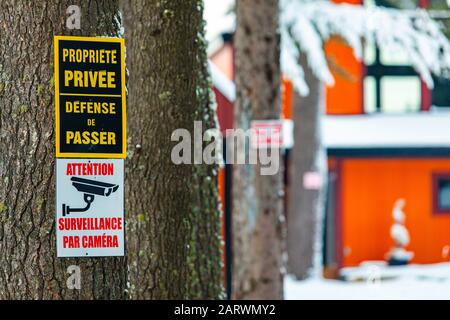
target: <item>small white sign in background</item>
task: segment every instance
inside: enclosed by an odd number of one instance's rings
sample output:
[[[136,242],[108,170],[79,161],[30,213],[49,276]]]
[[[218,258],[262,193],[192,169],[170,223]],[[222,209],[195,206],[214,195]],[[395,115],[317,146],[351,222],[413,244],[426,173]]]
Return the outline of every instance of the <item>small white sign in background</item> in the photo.
[[[57,257],[63,257],[124,256],[124,159],[57,159],[56,174],[56,215]]]
[[[293,124],[292,120],[288,119],[284,119],[280,120],[255,120],[251,122],[252,135],[251,139],[253,148],[284,148],[288,149],[293,147]]]
[[[322,177],[319,172],[315,172],[311,171],[312,172],[305,172],[303,176],[303,187],[307,190],[319,190],[323,185],[323,181]]]
[[[251,138],[253,148],[281,148],[283,145],[283,124],[281,120],[255,120],[251,122],[252,136],[252,140]]]

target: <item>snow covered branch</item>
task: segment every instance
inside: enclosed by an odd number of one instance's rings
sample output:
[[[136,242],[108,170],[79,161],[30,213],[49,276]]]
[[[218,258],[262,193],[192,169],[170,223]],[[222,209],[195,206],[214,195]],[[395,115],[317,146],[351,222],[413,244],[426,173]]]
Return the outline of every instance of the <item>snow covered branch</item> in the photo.
[[[300,53],[304,52],[308,59],[308,64],[319,79],[329,85],[333,85],[334,80],[328,65],[324,50],[324,43],[333,36],[339,36],[352,48],[356,57],[361,60],[363,56],[363,45],[365,41],[374,43],[381,49],[394,54],[400,51],[406,52],[412,65],[429,87],[433,87],[432,74],[443,75],[450,69],[450,43],[441,30],[439,23],[435,21],[423,10],[404,10],[375,7],[368,8],[359,5],[341,4],[336,4],[326,1],[281,0],[281,15],[282,51],[281,56],[283,72],[292,79],[297,90],[304,96],[310,92],[303,76],[304,72],[299,62]]]

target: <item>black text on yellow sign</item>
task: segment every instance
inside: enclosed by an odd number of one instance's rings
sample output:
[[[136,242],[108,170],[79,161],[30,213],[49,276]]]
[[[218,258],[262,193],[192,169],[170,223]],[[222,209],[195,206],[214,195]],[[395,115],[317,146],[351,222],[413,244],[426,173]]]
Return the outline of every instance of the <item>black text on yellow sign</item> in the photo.
[[[55,36],[54,41],[56,121],[56,157],[94,158],[126,158],[126,105],[125,84],[124,39],[114,38]]]

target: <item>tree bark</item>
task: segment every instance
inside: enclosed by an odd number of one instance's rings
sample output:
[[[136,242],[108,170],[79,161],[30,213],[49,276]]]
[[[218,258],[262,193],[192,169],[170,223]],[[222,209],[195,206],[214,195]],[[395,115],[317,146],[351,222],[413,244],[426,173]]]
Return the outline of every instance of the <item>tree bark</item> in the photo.
[[[143,1],[122,2],[125,19],[129,76],[128,87],[128,143],[129,157],[126,175],[127,199],[126,203],[129,277],[129,297],[140,299],[223,298],[223,281],[221,255],[220,222],[220,213],[218,193],[218,167],[214,165],[199,164],[193,165],[175,165],[171,160],[171,152],[175,142],[171,142],[171,134],[175,129],[186,128],[193,135],[194,121],[203,121],[203,131],[216,126],[216,121],[207,66],[206,46],[203,34],[202,2],[197,0]]]
[[[324,112],[325,94],[325,85],[317,79],[308,65],[306,56],[302,54],[300,58],[300,62],[305,72],[305,80],[310,90],[309,95],[301,98],[297,92],[294,96],[293,116],[294,126],[294,146],[291,154],[290,165],[290,180],[287,227],[288,271],[299,279],[303,279],[310,275],[313,270],[313,266],[320,268],[322,226],[321,225],[324,212],[324,185],[326,173],[326,156],[321,137],[321,118]],[[323,185],[309,186],[304,186],[304,178],[307,173],[319,176]]]
[[[118,2],[97,0],[86,1],[25,1],[3,0],[0,5],[0,196],[0,299],[123,299],[126,279],[124,259],[119,257],[93,258],[57,258],[55,234],[55,184],[54,173],[55,157],[53,65],[53,35],[119,36],[120,22]],[[65,26],[68,5],[79,5],[82,11],[81,30],[67,30]],[[81,267],[81,290],[69,290],[66,284],[69,275],[67,269],[71,264]]]
[[[282,168],[274,175],[262,176],[259,165],[244,164],[246,165],[234,165],[233,196],[233,252],[234,256],[233,267],[233,298],[238,299],[281,299],[283,295],[282,255],[284,247],[283,242],[282,177]],[[236,45],[237,95],[235,118],[235,127],[248,130],[252,120],[280,119],[280,70],[279,63],[280,39],[278,31],[278,0],[237,0],[237,15]]]

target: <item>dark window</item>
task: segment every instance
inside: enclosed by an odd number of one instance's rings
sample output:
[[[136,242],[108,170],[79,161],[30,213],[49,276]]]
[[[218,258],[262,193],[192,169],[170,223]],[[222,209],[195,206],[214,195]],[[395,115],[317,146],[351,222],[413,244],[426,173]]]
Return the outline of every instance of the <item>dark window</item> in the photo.
[[[435,77],[434,80],[435,87],[432,91],[431,100],[432,106],[441,108],[450,107],[450,90],[448,90],[450,84],[450,80],[447,75],[444,77]],[[427,8],[433,13],[434,19],[438,21],[442,27],[442,31],[447,35],[445,36],[450,37],[450,16],[448,11],[448,7],[447,0],[426,0]]]
[[[450,108],[450,92],[449,88],[450,84],[450,78],[439,77],[441,78],[434,77],[434,88],[432,91],[432,104],[434,107],[445,108]]]
[[[438,214],[443,213],[450,213],[450,173],[434,173],[433,176],[433,212]]]

